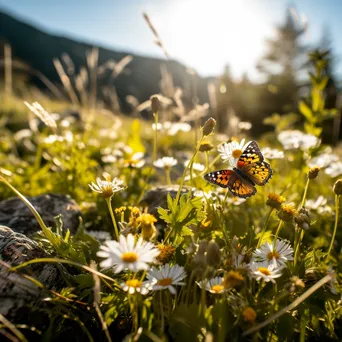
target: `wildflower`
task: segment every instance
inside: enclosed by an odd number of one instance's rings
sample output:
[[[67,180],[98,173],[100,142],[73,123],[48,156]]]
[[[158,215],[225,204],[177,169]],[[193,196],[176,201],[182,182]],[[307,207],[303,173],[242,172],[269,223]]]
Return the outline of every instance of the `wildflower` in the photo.
[[[144,153],[140,152],[136,152],[138,153],[134,153],[130,158],[125,160],[124,162],[124,166],[126,167],[135,168],[140,168],[144,166],[145,164],[145,160],[143,159],[144,155]]]
[[[186,271],[185,273],[184,268],[178,265],[177,264],[171,267],[168,263],[167,265],[162,265],[159,269],[155,267],[148,271],[147,277],[153,286],[152,289],[154,291],[160,290],[167,289],[172,293],[170,294],[176,294],[176,290],[175,290],[174,286],[181,285],[185,285],[185,282],[181,282],[186,276]]]
[[[121,213],[126,211],[127,209],[127,207],[126,206],[122,206],[120,207],[115,209],[115,213]]]
[[[237,206],[245,202],[246,200],[246,199],[233,196],[234,197],[230,196],[226,199],[226,201],[228,204],[232,204]]]
[[[204,171],[205,167],[203,164],[197,163],[193,163],[192,167],[193,169],[193,170],[201,172]],[[189,165],[190,161],[191,160],[188,160],[184,162],[184,166],[187,167]]]
[[[224,292],[226,290],[224,286],[222,285],[223,279],[222,277],[216,277],[209,280],[203,280],[197,283],[198,286],[203,289],[204,288],[211,293],[215,294],[219,294]]]
[[[190,125],[187,123],[179,122],[175,122],[177,123],[172,123],[168,128],[167,132],[169,136],[174,136],[179,132],[189,132],[191,129],[191,125]]]
[[[154,162],[154,166],[158,168],[170,168],[178,163],[177,160],[172,157],[163,157],[158,159]]]
[[[157,222],[157,220],[153,215],[146,213],[143,214],[137,218],[136,222],[141,224],[141,226],[142,236],[144,240],[148,240],[152,239],[155,235],[157,231],[154,225],[155,222]]]
[[[104,173],[105,180],[101,180],[100,178],[96,178],[96,180],[97,184],[93,183],[89,184],[89,188],[90,187],[92,191],[99,193],[105,198],[111,198],[114,194],[115,193],[123,190],[127,187],[123,186],[123,181],[116,178],[115,177],[112,181],[110,175],[106,173]]]
[[[309,134],[305,134],[298,130],[287,130],[289,131],[284,131],[278,134],[278,139],[281,143],[285,149],[296,149],[300,148],[301,150],[306,151],[313,147],[316,147],[320,142],[318,138],[314,136]]]
[[[151,242],[145,242],[141,237],[136,243],[133,235],[130,234],[126,237],[120,234],[119,242],[112,240],[106,241],[105,244],[100,247],[100,251],[96,252],[98,257],[107,258],[101,262],[99,266],[106,268],[114,267],[115,274],[123,270],[128,269],[134,272],[141,270],[146,270],[150,268],[149,264],[157,262],[155,258],[159,255],[159,251]]]
[[[335,162],[337,163],[332,163],[330,166],[325,169],[325,173],[331,177],[334,178],[342,174],[342,162]]]
[[[326,214],[324,213],[332,214],[333,212],[330,206],[328,205],[327,204],[327,199],[322,196],[319,196],[316,200],[316,201],[310,199],[306,200],[305,207],[311,210],[314,210],[318,212],[318,214]]]
[[[261,151],[263,155],[266,159],[283,159],[284,157],[284,152],[277,149],[272,149],[268,147],[266,147],[261,150]]]
[[[154,130],[161,131],[163,129],[163,125],[160,123],[156,123],[158,124],[153,123],[152,126],[152,130],[156,131]]]
[[[252,307],[245,307],[242,313],[242,315],[245,321],[251,324],[253,324],[255,322],[257,315],[255,311]]]
[[[290,260],[293,260],[293,250],[289,242],[283,240],[277,239],[278,240],[272,243],[268,243],[263,244],[260,248],[256,249],[253,254],[253,257],[256,262],[261,262],[274,265],[276,267],[281,266],[285,266],[285,263]]]
[[[317,178],[318,174],[320,170],[320,167],[313,167],[309,169],[308,173],[308,177],[309,179],[313,179]]]
[[[262,280],[266,281],[264,282],[268,282],[270,281],[275,282],[274,279],[280,277],[282,274],[279,272],[283,269],[279,267],[277,267],[273,264],[264,263],[260,263],[252,261],[249,265],[249,267],[253,277],[255,277],[257,281]]]
[[[236,165],[239,159],[245,148],[248,144],[249,143],[245,144],[245,139],[242,139],[240,143],[236,142],[238,141],[233,141],[229,143],[225,143],[219,146],[218,150],[223,161],[227,161],[227,159],[232,167],[236,167]]]
[[[252,128],[252,124],[249,122],[240,121],[238,124],[238,128],[242,130],[250,130]]]
[[[301,228],[307,230],[310,228],[311,221],[309,213],[305,208],[301,208],[298,212],[294,219],[300,229]]]
[[[143,294],[141,295],[145,295],[151,290],[151,286],[150,282],[147,281],[143,282],[137,279],[130,279],[132,280],[128,280],[125,282],[120,284],[121,287],[124,291],[130,293],[128,294],[132,294],[136,292]]]
[[[330,165],[331,165],[339,160],[339,158],[337,155],[325,152],[309,160],[307,163],[309,167],[319,167],[324,168]]]
[[[230,271],[225,274],[222,284],[227,289],[233,288],[240,284],[243,280],[244,282],[244,278],[239,271]]]
[[[270,193],[266,202],[266,205],[270,206],[272,208],[279,210],[282,204],[283,203],[285,202],[285,198],[282,196],[274,193]]]
[[[286,222],[292,222],[293,219],[298,213],[293,203],[289,203],[291,204],[282,204],[278,212],[278,217],[282,220]]]
[[[214,128],[216,125],[216,120],[214,118],[210,117],[205,123],[203,127],[202,126],[203,136],[207,136],[211,134],[213,132]]]
[[[339,196],[342,195],[342,179],[338,179],[335,183],[333,187],[333,192],[337,195]]]
[[[170,262],[175,254],[176,248],[171,245],[159,244],[157,246],[158,250],[159,248],[160,253],[157,258],[157,259],[161,264],[165,264]]]

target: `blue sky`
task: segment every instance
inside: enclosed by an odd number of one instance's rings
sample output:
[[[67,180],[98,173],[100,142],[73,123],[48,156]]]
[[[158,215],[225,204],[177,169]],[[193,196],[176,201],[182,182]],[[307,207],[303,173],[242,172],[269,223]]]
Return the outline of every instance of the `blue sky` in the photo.
[[[142,12],[146,11],[157,29],[171,57],[195,69],[201,75],[216,75],[221,73],[226,63],[230,63],[234,77],[239,78],[244,71],[253,79],[259,78],[255,68],[258,59],[265,51],[264,39],[274,34],[274,26],[284,21],[286,8],[290,5],[294,6],[299,16],[308,18],[309,26],[307,34],[303,39],[305,44],[312,44],[320,40],[324,26],[329,27],[335,53],[339,59],[342,54],[342,45],[339,40],[342,30],[342,0],[301,0],[293,1],[279,0],[275,1],[269,0],[159,0],[84,0],[80,1],[64,0],[0,0],[0,8],[51,33],[62,35],[119,50],[164,58],[162,53],[153,43],[153,37],[142,17]],[[342,76],[342,63],[337,63],[337,71]]]

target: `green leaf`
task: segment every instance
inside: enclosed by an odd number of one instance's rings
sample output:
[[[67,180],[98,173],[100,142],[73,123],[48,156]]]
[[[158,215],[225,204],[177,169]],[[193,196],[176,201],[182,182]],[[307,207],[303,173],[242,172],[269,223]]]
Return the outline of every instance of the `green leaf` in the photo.
[[[310,122],[314,122],[314,115],[312,111],[306,103],[303,100],[299,102],[299,109],[302,115]]]

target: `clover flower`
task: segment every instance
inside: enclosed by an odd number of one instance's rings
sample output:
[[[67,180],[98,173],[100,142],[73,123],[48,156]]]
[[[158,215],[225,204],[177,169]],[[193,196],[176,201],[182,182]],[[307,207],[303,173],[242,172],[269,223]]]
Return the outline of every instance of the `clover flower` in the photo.
[[[114,267],[115,274],[124,270],[128,269],[134,272],[141,270],[147,270],[150,268],[149,264],[156,262],[156,258],[160,252],[152,243],[144,241],[141,237],[136,243],[134,237],[131,233],[126,237],[120,234],[119,242],[112,240],[107,241],[100,247],[100,251],[96,252],[98,257],[105,258],[100,264],[101,267],[106,268]]]
[[[276,267],[283,267],[287,261],[293,260],[293,250],[289,242],[283,240],[277,239],[277,241],[272,243],[268,242],[264,244],[259,248],[254,251],[253,255],[254,261],[273,265]]]
[[[105,198],[111,198],[114,194],[115,193],[123,190],[127,187],[123,186],[123,181],[115,177],[112,181],[110,175],[106,173],[104,173],[105,180],[101,180],[100,177],[96,178],[96,185],[93,181],[91,184],[88,184],[92,191],[99,193]]]
[[[207,291],[214,294],[220,294],[224,292],[226,290],[222,283],[223,282],[223,278],[221,277],[216,277],[209,280],[203,280],[199,282],[197,282],[197,284],[202,290],[203,288]]]
[[[266,147],[261,150],[261,151],[264,157],[264,158],[269,159],[283,159],[284,157],[284,152],[277,149],[272,149],[268,147]]]
[[[181,281],[187,276],[184,268],[178,265],[171,266],[168,264],[160,266],[160,268],[152,267],[152,269],[148,271],[147,276],[148,280],[151,282],[153,291],[168,289],[172,294],[176,294],[176,290],[174,286],[186,285],[184,284],[186,283]]]
[[[240,143],[236,142],[238,141],[233,141],[229,143],[225,143],[223,144],[218,147],[218,151],[223,161],[229,161],[229,162],[232,167],[236,167],[238,161],[241,155],[248,144],[249,142],[245,145],[245,139],[242,139]]]
[[[170,168],[178,163],[176,159],[172,157],[163,157],[158,159],[154,162],[154,166],[158,168]]]
[[[275,282],[274,278],[275,279],[281,276],[281,272],[282,268],[278,267],[277,267],[273,264],[264,263],[260,263],[253,261],[249,264],[250,271],[252,275],[257,281],[262,280],[266,282]]]

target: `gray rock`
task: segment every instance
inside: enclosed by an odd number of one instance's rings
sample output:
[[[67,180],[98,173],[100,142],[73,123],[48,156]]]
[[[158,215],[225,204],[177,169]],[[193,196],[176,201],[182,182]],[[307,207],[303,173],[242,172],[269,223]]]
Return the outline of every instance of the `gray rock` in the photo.
[[[45,223],[49,227],[55,227],[55,222],[54,217],[60,214],[62,215],[63,225],[63,229],[70,229],[70,233],[75,233],[80,223],[79,218],[81,214],[80,208],[74,200],[64,195],[54,194],[47,194],[34,197],[26,197],[32,204],[42,217]],[[18,197],[2,200],[0,203],[0,225],[10,226],[16,232],[29,236],[41,229],[38,223],[29,209]]]
[[[167,197],[170,192],[171,197],[174,198],[176,197],[179,186],[177,185],[162,185],[153,188],[146,192],[141,200],[140,205],[148,207],[148,212],[156,216],[158,207],[167,208]],[[187,193],[192,188],[184,186],[182,189],[181,194]]]
[[[4,226],[0,226],[0,313],[8,318],[19,320],[29,314],[32,309],[44,305],[41,299],[48,294],[46,290],[40,288],[31,281],[24,277],[25,274],[37,280],[41,283],[48,289],[57,289],[61,287],[63,283],[60,273],[55,264],[43,263],[32,264],[15,272],[8,272],[8,267],[15,266],[32,259],[37,258],[48,257],[45,251],[39,247],[38,243],[21,234],[15,232],[11,229]]]

